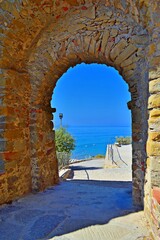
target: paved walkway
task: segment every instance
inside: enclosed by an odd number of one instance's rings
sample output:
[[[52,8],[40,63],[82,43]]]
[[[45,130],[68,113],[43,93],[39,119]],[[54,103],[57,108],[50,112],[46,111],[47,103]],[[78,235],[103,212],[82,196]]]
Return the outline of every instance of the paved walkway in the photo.
[[[104,159],[99,159],[74,164],[70,165],[74,173],[73,179],[62,182],[58,185],[49,188],[45,191],[37,194],[31,194],[14,202],[9,205],[3,205],[0,209],[0,239],[5,240],[40,240],[44,239],[65,240],[135,240],[150,239],[144,216],[142,211],[137,211],[132,204],[131,186],[131,182],[126,179],[119,181],[112,179],[108,169],[102,168],[105,164]]]
[[[113,144],[111,145],[107,145],[107,148],[105,160],[105,167],[114,168],[121,168],[125,170],[125,174],[129,173],[130,174],[131,174],[132,156],[132,146],[130,145],[126,145],[119,147]]]

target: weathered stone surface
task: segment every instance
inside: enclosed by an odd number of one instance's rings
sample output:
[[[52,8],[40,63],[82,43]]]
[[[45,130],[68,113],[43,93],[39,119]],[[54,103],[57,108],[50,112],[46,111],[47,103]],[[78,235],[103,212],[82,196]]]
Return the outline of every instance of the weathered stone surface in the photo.
[[[125,67],[134,63],[136,63],[141,59],[139,57],[133,54],[133,55],[121,63],[121,67]]]
[[[132,126],[134,140],[136,144],[133,143],[133,158],[134,162],[133,173],[133,179],[134,199],[138,202],[143,201],[144,167],[140,163],[145,161],[146,155],[158,157],[159,151],[160,114],[159,116],[160,100],[159,94],[160,90],[160,56],[159,29],[160,25],[159,18],[160,13],[157,0],[152,5],[147,1],[97,1],[93,0],[87,1],[74,0],[54,1],[16,1],[0,0],[1,14],[1,39],[2,45],[0,66],[4,69],[0,71],[1,76],[0,87],[0,126],[1,130],[0,137],[6,140],[1,142],[1,162],[5,164],[5,171],[0,177],[0,204],[32,191],[34,183],[38,191],[58,181],[58,171],[57,160],[55,155],[54,136],[52,141],[49,137],[53,127],[51,123],[51,110],[48,111],[52,92],[58,79],[68,68],[84,61],[89,63],[94,62],[106,64],[115,67],[120,73],[128,84],[131,92]],[[145,206],[152,202],[153,196],[150,185],[146,183],[146,195]],[[151,179],[151,183],[159,184],[157,177],[157,171],[148,169],[148,175]],[[147,136],[147,116],[146,105],[149,110],[148,149],[145,153],[145,144]],[[152,215],[151,210],[146,213],[149,219]],[[155,237],[157,228],[152,222]],[[148,75],[150,81],[148,95]],[[158,216],[156,208],[153,216]]]
[[[150,132],[149,135],[149,140],[154,141],[160,142],[160,132]]]
[[[160,168],[160,160],[159,156],[151,156],[150,159],[150,165],[151,171],[155,171],[159,172]]]
[[[145,44],[149,42],[149,38],[148,35],[135,35],[137,36],[133,36],[132,41],[133,39],[133,43],[134,42],[137,44]]]
[[[84,47],[85,51],[88,51],[90,46],[91,38],[91,37],[86,36],[84,39]]]
[[[83,28],[87,26],[84,24],[78,24],[76,25],[71,25],[68,27],[68,31],[71,33],[72,33],[79,30],[83,29]]]
[[[137,51],[137,47],[133,45],[129,45],[129,46],[125,48],[123,52],[116,58],[115,62],[116,64],[120,64],[121,62],[125,60],[129,57],[135,52]]]
[[[153,190],[153,196],[160,205],[160,188],[156,187],[154,187]]]
[[[155,43],[151,43],[153,44],[150,44],[149,49],[149,55],[153,55],[154,54],[156,50],[156,46]]]
[[[125,69],[123,71],[125,72],[123,73],[136,69],[136,65],[137,64],[133,63],[129,65],[124,67],[123,69]]]
[[[4,161],[0,159],[0,174],[4,173],[5,171],[5,165]]]
[[[90,44],[89,49],[89,53],[90,53],[94,55],[95,54],[96,42],[94,39],[95,38],[92,38]]]
[[[159,118],[160,116],[160,109],[152,109],[150,112],[150,118]]]
[[[151,61],[151,66],[157,67],[155,66],[159,67],[160,60],[160,56],[155,56]]]
[[[157,69],[151,70],[150,69],[149,75],[149,79],[152,79],[150,80],[155,79],[156,79],[160,78],[160,67],[155,68]]]
[[[117,58],[115,57],[119,57],[118,56],[124,49],[127,45],[127,43],[125,39],[121,39],[112,50],[110,53],[110,57],[112,60],[113,61]]]
[[[147,151],[149,155],[150,156],[160,156],[160,142],[152,141],[148,141],[147,146]]]
[[[148,107],[149,109],[152,108],[156,108],[160,107],[160,94],[154,94],[149,97]]]
[[[109,34],[110,34],[108,30],[106,30],[103,35],[101,47],[101,51],[104,52],[105,51],[105,47],[106,47],[109,36]]]
[[[95,6],[92,6],[87,9],[85,10],[82,10],[82,12],[81,16],[84,17],[91,19],[95,19]]]
[[[149,92],[152,93],[156,93],[160,92],[160,77],[159,79],[153,80],[149,82]]]
[[[116,37],[118,34],[118,30],[113,28],[112,30],[111,28],[110,36],[112,37]]]
[[[158,118],[153,118],[149,119],[148,123],[149,121],[149,129],[153,131],[159,132],[160,130],[160,119]],[[149,132],[150,134],[150,131]]]

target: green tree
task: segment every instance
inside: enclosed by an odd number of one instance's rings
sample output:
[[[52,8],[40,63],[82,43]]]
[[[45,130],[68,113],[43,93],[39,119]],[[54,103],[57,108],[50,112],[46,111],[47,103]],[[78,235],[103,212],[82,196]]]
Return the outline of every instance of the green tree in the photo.
[[[56,147],[56,151],[59,152],[71,153],[71,151],[75,149],[75,141],[71,134],[66,131],[66,129],[61,127],[60,129],[59,127],[59,129],[55,131],[55,139]]]
[[[62,127],[55,131],[55,135],[56,151],[57,156],[59,165],[59,169],[63,167],[68,165],[69,163],[70,158],[71,154],[71,151],[74,150],[75,146],[75,141],[71,134],[66,131],[66,129]]]

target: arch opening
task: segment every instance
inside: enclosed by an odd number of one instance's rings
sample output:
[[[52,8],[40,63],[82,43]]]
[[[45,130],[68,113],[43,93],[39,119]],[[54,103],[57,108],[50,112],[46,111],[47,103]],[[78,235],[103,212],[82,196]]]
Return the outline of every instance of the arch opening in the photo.
[[[132,170],[133,178],[133,198],[135,203],[139,205],[143,205],[144,191],[143,186],[144,188],[144,178],[146,163],[146,152],[147,130],[147,102],[146,102],[148,95],[148,88],[146,80],[145,82],[146,76],[143,71],[140,77],[139,74],[139,70],[135,68],[131,73],[129,69],[129,76],[124,74],[122,70],[119,71],[125,80],[128,84],[131,95],[132,100],[128,103],[128,107],[131,109],[132,115],[132,125],[133,153],[132,151],[133,157]],[[51,99],[52,90],[55,86],[59,78],[71,65],[74,66],[78,63],[82,62],[75,53],[75,56],[71,55],[71,61],[69,57],[66,65],[66,59],[61,59],[59,67],[56,62],[56,64],[59,74],[53,74],[53,70],[45,79],[44,86],[39,88],[43,91],[41,91],[41,96],[40,101],[43,100],[43,110],[50,107],[48,105]],[[89,61],[89,55],[87,55],[87,61],[82,61],[88,63],[92,63],[92,55]],[[143,95],[140,95],[141,88],[144,88]],[[52,115],[50,111],[49,119],[52,120]],[[138,74],[139,78],[139,83],[136,79]],[[47,87],[51,84],[52,88]],[[48,131],[51,129],[49,126]],[[63,60],[65,64],[63,66]],[[143,60],[141,64],[144,64]],[[42,102],[39,102],[41,106]],[[54,75],[55,80],[53,80]],[[136,56],[136,54],[133,55]],[[44,120],[43,122],[44,125]]]
[[[77,159],[83,159],[95,156],[99,154],[105,156],[107,144],[114,144],[117,136],[131,136],[131,116],[127,106],[127,102],[130,101],[130,94],[128,91],[127,85],[115,69],[101,64],[87,64],[81,63],[70,69],[59,79],[52,96],[51,106],[56,108],[53,121],[56,129],[60,127],[61,122],[59,118],[59,113],[63,113],[63,122],[62,126],[66,128],[77,140],[77,146],[70,158]],[[100,142],[95,142],[96,138]],[[94,135],[95,139],[91,139]],[[99,131],[102,135],[100,137]],[[85,139],[82,133],[84,133]]]

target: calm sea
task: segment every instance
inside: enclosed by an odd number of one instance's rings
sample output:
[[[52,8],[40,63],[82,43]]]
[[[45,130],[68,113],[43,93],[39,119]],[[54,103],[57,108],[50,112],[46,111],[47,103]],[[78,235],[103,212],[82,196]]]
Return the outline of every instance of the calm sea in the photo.
[[[87,158],[101,154],[105,155],[106,151],[106,148],[107,144],[111,144],[115,142],[116,136],[131,136],[131,127],[116,127],[88,126],[80,126],[78,127],[67,127],[67,131],[72,134],[76,141],[76,147],[72,154],[71,158],[76,159],[82,159]]]

